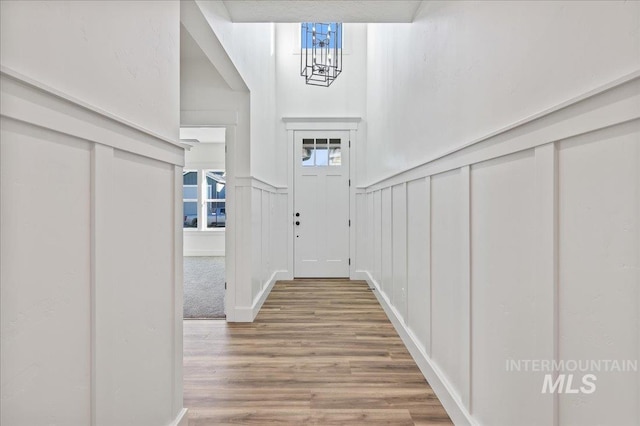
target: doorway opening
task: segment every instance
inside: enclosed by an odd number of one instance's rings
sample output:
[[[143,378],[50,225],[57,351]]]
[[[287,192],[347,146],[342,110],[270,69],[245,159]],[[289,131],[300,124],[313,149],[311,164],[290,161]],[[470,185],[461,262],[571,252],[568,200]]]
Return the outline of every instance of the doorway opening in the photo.
[[[185,319],[225,319],[225,304],[226,282],[225,259],[226,252],[225,241],[227,211],[226,210],[226,172],[225,147],[226,129],[222,127],[180,127],[180,140],[185,146],[185,166],[183,172],[183,231],[184,291],[184,304],[183,313]]]

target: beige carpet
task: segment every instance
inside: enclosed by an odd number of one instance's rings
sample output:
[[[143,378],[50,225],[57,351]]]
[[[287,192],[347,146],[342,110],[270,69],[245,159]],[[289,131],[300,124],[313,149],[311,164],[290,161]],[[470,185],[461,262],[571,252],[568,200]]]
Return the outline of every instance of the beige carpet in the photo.
[[[224,318],[224,303],[225,261],[225,257],[184,257],[184,319],[204,318],[208,319],[217,318]]]

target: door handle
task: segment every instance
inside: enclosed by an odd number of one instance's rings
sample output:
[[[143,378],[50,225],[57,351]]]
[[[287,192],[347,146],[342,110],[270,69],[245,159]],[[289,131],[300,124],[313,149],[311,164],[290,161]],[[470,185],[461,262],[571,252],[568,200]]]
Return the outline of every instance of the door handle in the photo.
[[[297,217],[301,216],[300,215],[300,213],[298,212],[294,215]]]
[[[297,226],[301,225],[300,224],[300,221],[296,221],[295,224]]]

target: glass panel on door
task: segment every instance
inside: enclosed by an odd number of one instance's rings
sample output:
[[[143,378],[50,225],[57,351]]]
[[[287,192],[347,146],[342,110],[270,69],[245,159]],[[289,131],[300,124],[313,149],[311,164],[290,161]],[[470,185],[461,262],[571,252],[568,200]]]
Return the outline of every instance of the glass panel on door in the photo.
[[[316,139],[316,166],[326,166],[329,164],[328,147],[328,139]]]
[[[341,151],[341,139],[329,139],[329,166],[339,166],[342,164]]]
[[[315,164],[315,154],[314,139],[303,139],[302,148],[302,166],[307,167],[313,167]]]

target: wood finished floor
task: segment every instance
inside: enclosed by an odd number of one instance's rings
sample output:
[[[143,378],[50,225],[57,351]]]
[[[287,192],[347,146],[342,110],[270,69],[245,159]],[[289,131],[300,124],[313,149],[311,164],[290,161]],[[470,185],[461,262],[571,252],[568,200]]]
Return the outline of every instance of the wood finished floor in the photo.
[[[190,426],[236,424],[277,425],[285,424],[311,425],[411,425],[452,424],[447,414],[421,373],[365,282],[338,280],[299,280],[277,282],[254,323],[228,324],[222,321],[191,320],[184,323],[184,405],[189,408],[189,422]]]

